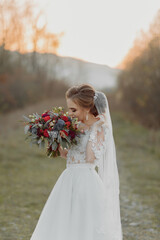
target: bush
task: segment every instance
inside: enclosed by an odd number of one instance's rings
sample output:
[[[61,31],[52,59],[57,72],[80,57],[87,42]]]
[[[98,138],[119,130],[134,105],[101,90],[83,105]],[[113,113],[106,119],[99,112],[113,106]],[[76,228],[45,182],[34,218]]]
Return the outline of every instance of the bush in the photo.
[[[133,112],[136,118],[143,124],[148,127],[153,128],[160,128],[160,109],[159,105],[160,101],[160,67],[159,69],[160,63],[160,49],[152,46],[145,50],[142,55],[136,58],[132,63],[129,68],[124,70],[119,77],[119,88],[122,93],[121,98],[121,102],[125,105],[127,105],[128,109]]]

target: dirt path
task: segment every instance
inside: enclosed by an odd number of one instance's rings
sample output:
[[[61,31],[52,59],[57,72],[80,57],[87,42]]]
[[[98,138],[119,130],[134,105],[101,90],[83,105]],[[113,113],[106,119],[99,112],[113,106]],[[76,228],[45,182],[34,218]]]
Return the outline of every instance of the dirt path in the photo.
[[[16,121],[22,119],[22,114],[27,115],[34,112],[40,113],[46,109],[50,109],[54,106],[64,106],[65,103],[63,99],[54,100],[50,99],[40,104],[35,104],[24,109],[7,114],[0,117],[0,166],[1,170],[0,177],[1,182],[0,207],[2,214],[0,217],[0,223],[1,229],[0,240],[28,240],[37,221],[40,212],[53,186],[64,166],[64,161],[60,161],[56,163],[50,162],[47,158],[44,162],[44,153],[40,152],[36,149],[31,150],[27,144],[23,142],[24,136],[20,124]],[[148,144],[149,131],[126,121],[122,116],[112,113],[115,137],[117,149],[117,158],[120,180],[120,193],[121,213],[123,236],[123,240],[160,240],[160,207],[159,203],[160,195],[160,184],[158,149],[155,149],[153,153]],[[3,137],[7,135],[6,146]],[[42,196],[39,200],[34,196]]]
[[[134,193],[134,189],[132,185],[130,183],[130,178],[134,178],[133,177],[129,171],[128,167],[125,164],[125,162],[121,161],[120,172],[120,177],[121,191],[120,195],[121,203],[121,215],[123,228],[123,232],[124,240],[159,240],[160,238],[160,217],[154,208],[147,205],[143,203],[141,195],[137,194]]]

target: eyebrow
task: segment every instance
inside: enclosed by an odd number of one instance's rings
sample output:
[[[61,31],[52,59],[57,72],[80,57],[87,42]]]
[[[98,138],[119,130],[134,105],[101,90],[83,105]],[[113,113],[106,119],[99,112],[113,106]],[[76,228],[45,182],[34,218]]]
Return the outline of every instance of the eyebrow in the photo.
[[[72,107],[70,108],[68,109],[77,109]]]

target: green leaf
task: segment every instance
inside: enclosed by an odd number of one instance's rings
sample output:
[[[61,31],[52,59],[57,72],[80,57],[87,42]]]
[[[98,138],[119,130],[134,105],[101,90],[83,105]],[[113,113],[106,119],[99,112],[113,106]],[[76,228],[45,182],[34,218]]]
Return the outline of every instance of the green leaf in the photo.
[[[24,131],[26,135],[28,131],[30,127],[31,126],[27,125],[24,127]]]
[[[37,139],[37,135],[35,134],[33,134],[32,137],[32,139]]]
[[[66,148],[68,148],[68,145],[66,141],[62,140],[61,143],[60,143],[63,149]]]
[[[71,143],[70,138],[67,136],[65,136],[65,138],[69,144]]]
[[[45,147],[45,143],[44,140],[40,139],[42,140],[39,145],[40,148],[44,148]]]
[[[27,122],[31,122],[31,119],[30,119],[24,115],[23,116],[23,117]]]
[[[33,141],[32,139],[31,143],[33,144],[37,144],[37,140],[35,140]]]
[[[54,152],[57,148],[58,144],[55,142],[54,141],[52,145],[52,149]]]
[[[41,147],[44,148],[45,147],[45,143],[44,139],[41,143]]]
[[[59,144],[61,140],[62,140],[60,134],[58,134],[57,141]]]
[[[43,129],[45,129],[50,121],[52,121],[52,119],[50,119],[44,124]]]
[[[41,143],[42,139],[40,138],[37,142],[39,145]]]
[[[32,136],[28,135],[25,137],[25,141],[26,140]]]

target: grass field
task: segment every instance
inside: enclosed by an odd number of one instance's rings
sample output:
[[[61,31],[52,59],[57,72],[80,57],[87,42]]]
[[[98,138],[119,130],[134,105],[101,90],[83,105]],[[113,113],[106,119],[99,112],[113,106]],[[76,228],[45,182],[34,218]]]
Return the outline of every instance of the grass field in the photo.
[[[0,180],[1,184],[0,193],[0,233],[0,240],[28,240],[33,232],[39,216],[46,201],[59,176],[66,167],[66,163],[65,159],[52,159],[45,156],[45,150],[32,147],[30,147],[29,143],[24,141],[24,135],[23,126],[19,124],[15,126],[11,129],[2,118],[1,123],[0,150]],[[160,150],[158,144],[160,141],[160,131],[155,133],[142,127],[136,123],[130,123],[123,114],[115,112],[112,116],[114,134],[117,151],[117,157],[120,179],[120,189],[121,211],[122,225],[124,236],[124,240],[146,240],[153,239],[157,240],[160,233],[160,166]],[[4,122],[5,128],[2,127],[2,121]]]
[[[121,192],[120,196],[121,202],[121,209],[122,221],[124,236],[124,240],[158,240],[160,235],[160,173],[160,150],[159,146],[160,140],[160,131],[155,132],[147,129],[135,123],[126,120],[125,116],[119,113],[114,113],[113,118],[114,132],[117,149],[117,161],[119,165],[120,185]]]

